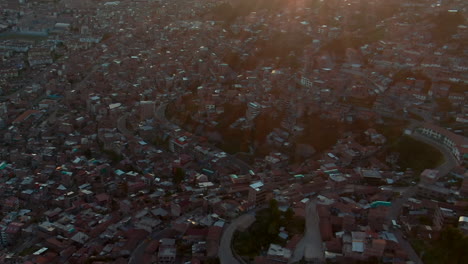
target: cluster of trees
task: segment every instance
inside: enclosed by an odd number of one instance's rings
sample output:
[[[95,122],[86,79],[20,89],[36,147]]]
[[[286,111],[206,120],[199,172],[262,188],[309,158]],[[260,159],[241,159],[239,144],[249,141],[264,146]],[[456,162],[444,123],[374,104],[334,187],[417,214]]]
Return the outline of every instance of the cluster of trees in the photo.
[[[185,173],[184,169],[177,167],[175,169],[173,173],[173,183],[177,185],[181,183],[184,179],[186,174]]]
[[[441,152],[435,148],[427,144],[407,136],[403,136],[390,147],[390,151],[399,153],[399,158],[398,165],[403,169],[411,168],[417,174],[428,168],[434,168],[443,162],[444,158]]]
[[[415,248],[419,253],[422,257],[423,262],[427,264],[437,264],[441,263],[460,264],[467,263],[466,255],[466,251],[468,248],[468,236],[464,235],[459,229],[452,227],[448,227],[443,230],[438,238],[430,241],[419,241],[424,243],[423,245],[419,244]]]
[[[281,212],[278,207],[278,202],[273,199],[267,209],[257,212],[256,220],[246,232],[239,232],[235,234],[233,247],[240,256],[249,256],[251,257],[259,255],[261,251],[266,251],[271,243],[274,243],[284,245],[286,241],[282,240],[278,235],[279,231],[282,226],[290,233],[303,233],[305,224],[304,218],[294,217],[294,211],[290,208],[285,212]]]

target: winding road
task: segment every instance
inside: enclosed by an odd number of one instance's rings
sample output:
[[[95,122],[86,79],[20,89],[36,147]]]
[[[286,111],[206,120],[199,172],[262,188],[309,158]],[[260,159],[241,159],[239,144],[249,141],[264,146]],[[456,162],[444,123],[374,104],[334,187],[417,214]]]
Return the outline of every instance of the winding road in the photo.
[[[443,164],[440,165],[435,169],[439,171],[439,175],[442,177],[448,174],[452,169],[456,167],[458,163],[448,148],[441,144],[416,132],[411,133],[411,137],[419,141],[421,141],[432,146],[436,148],[443,154],[445,161]]]
[[[440,176],[442,177],[448,174],[451,170],[457,166],[457,162],[449,150],[445,146],[419,134],[416,132],[414,132],[409,136],[416,140],[421,141],[432,146],[436,148],[443,154],[445,161],[444,163],[440,165],[435,169],[439,171]],[[401,197],[393,201],[386,219],[389,226],[391,225],[391,220],[397,220],[403,206],[407,202],[409,198],[414,196],[417,191],[417,185],[409,188],[402,193]],[[409,243],[404,239],[401,230],[395,230],[395,234],[401,247],[405,250],[411,260],[412,261],[417,264],[422,264],[422,261]],[[416,128],[418,122],[413,124],[412,128]]]
[[[244,214],[232,221],[230,225],[223,232],[218,252],[218,254],[221,264],[240,264],[239,260],[234,256],[231,246],[232,239],[235,232],[240,226],[245,225],[249,226],[251,224],[255,221],[255,216],[248,214]]]

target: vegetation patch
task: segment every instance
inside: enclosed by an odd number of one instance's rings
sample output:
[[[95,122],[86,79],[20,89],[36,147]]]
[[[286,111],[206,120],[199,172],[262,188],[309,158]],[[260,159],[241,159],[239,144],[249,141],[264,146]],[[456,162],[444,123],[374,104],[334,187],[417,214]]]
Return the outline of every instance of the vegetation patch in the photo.
[[[444,158],[442,153],[437,149],[427,144],[420,141],[414,139],[408,136],[403,136],[390,147],[390,151],[399,153],[399,157],[398,164],[402,170],[410,168],[417,174],[421,172],[426,169],[432,169],[436,167],[444,162]]]
[[[33,253],[37,251],[42,247],[39,247],[35,245],[34,246],[24,249],[23,251],[18,254],[21,256],[29,256],[33,254]]]
[[[290,208],[285,212],[281,212],[278,208],[277,200],[271,200],[269,208],[257,212],[256,216],[256,220],[246,232],[236,232],[234,236],[233,247],[238,255],[252,257],[260,255],[262,252],[267,251],[270,244],[273,243],[285,246],[286,241],[279,237],[280,227],[285,227],[285,229],[289,234],[291,236],[295,234],[301,234],[304,232],[305,220],[301,217],[294,216],[294,212]]]
[[[461,231],[452,227],[450,227],[443,230],[438,238],[429,241],[420,239],[416,239],[411,241],[412,246],[419,255],[422,255],[422,261],[427,264],[435,264],[444,263],[459,264],[466,263],[466,249],[468,249],[468,236],[464,235]]]
[[[408,125],[409,122],[404,120],[391,119],[387,118],[383,118],[384,123],[382,124],[378,124],[374,127],[378,132],[385,136],[387,140],[391,145],[395,143],[402,135],[404,130]]]

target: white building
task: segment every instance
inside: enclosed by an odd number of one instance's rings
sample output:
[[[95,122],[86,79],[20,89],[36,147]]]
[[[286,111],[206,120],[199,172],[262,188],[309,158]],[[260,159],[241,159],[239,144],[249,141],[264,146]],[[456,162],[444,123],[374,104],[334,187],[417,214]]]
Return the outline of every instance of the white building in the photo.
[[[455,134],[441,127],[432,124],[426,123],[421,127],[416,130],[422,135],[432,139],[445,146],[449,149],[451,153],[456,159],[460,163],[462,163],[464,158],[466,159],[468,154],[468,138]]]

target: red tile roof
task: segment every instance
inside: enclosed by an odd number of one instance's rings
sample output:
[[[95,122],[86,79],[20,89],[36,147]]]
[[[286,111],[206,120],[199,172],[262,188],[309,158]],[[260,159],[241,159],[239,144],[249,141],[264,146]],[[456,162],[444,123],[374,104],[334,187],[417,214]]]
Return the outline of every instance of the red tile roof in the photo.
[[[13,124],[17,124],[22,122],[28,118],[32,115],[41,112],[38,110],[28,110],[26,111],[16,118],[13,122]]]

